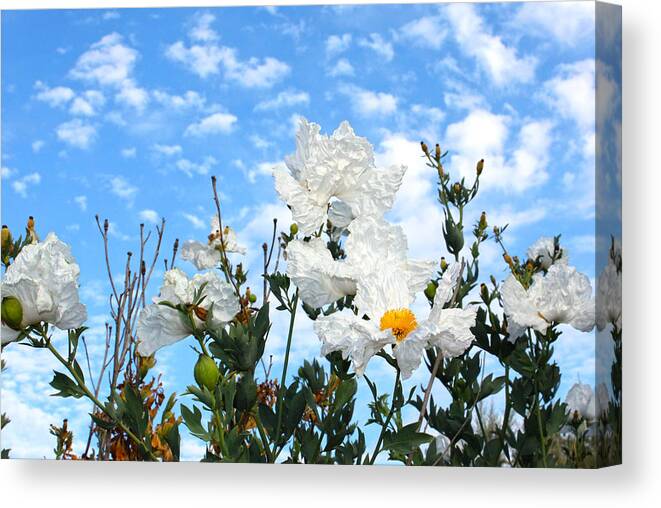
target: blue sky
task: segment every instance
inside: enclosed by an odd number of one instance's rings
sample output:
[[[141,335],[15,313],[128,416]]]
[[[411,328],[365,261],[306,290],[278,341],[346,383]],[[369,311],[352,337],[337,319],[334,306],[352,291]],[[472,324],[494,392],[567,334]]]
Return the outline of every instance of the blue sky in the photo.
[[[81,297],[89,308],[93,362],[99,362],[108,293],[94,213],[111,220],[112,260],[118,273],[126,250],[135,250],[139,223],[151,226],[162,216],[167,219],[165,241],[205,238],[212,210],[209,177],[218,174],[225,216],[249,250],[244,262],[257,275],[262,243],[269,238],[272,216],[288,226],[288,212],[274,193],[270,172],[294,147],[295,124],[302,115],[331,132],[344,119],[374,145],[378,164],[406,164],[409,169],[389,219],[405,227],[413,257],[441,257],[441,213],[434,199],[435,176],[419,158],[419,140],[440,144],[449,151],[447,166],[453,175],[472,176],[477,159],[486,158],[481,194],[468,216],[471,222],[485,209],[491,224],[512,223],[505,242],[520,255],[540,235],[562,234],[573,264],[594,279],[594,157],[595,33],[593,3],[566,2],[537,4],[431,5],[260,8],[4,11],[2,20],[2,221],[19,233],[28,215],[35,215],[41,235],[53,230],[70,245],[81,267]],[[52,456],[48,425],[69,416],[82,447],[88,404],[48,398],[51,361],[44,353],[12,346],[4,353],[10,369],[3,379],[2,405],[13,421],[3,435],[3,446],[13,447],[15,457]],[[594,380],[594,335],[567,331],[556,348],[564,376],[562,394],[578,379]],[[157,370],[163,372],[166,388],[180,393],[190,381],[194,355],[185,342],[159,352]],[[302,319],[297,326],[293,365],[318,354],[319,346],[308,321]],[[505,275],[497,247],[489,243],[483,251],[483,274]],[[285,316],[277,316],[269,352],[278,363],[284,343]],[[391,374],[375,361],[370,372],[384,392],[391,389]],[[182,450],[189,459],[201,456],[200,444],[187,436]],[[154,275],[152,291],[157,292],[162,272]],[[421,382],[426,376],[422,368],[411,382]],[[178,266],[192,273],[192,266],[180,261]],[[262,287],[254,274],[252,287]]]

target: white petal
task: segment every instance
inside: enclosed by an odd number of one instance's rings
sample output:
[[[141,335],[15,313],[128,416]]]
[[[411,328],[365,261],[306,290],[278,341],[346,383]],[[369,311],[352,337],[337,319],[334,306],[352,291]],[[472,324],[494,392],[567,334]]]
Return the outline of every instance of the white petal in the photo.
[[[410,290],[415,293],[419,292],[425,289],[436,272],[437,263],[433,261],[413,260],[409,260],[406,264],[404,275],[407,279]]]
[[[429,334],[428,337],[429,343],[436,346],[441,350],[445,357],[452,358],[463,354],[471,345],[474,339],[473,333],[469,329],[475,325],[477,308],[472,307],[462,309],[456,308],[442,309],[437,321],[432,322],[430,318],[426,325]]]
[[[504,311],[508,318],[508,322],[516,325],[517,334],[521,328],[527,328],[531,327],[539,331],[545,331],[548,327],[548,323],[539,316],[539,311],[536,306],[534,301],[529,296],[527,291],[513,275],[510,275],[501,286],[500,292]]]
[[[416,333],[416,330],[395,346],[393,352],[395,357],[403,379],[408,379],[412,374],[420,365],[425,350],[428,346],[427,338],[421,333]]]
[[[349,205],[342,201],[336,200],[331,203],[328,213],[328,218],[334,227],[339,228],[346,228],[353,221],[355,217]]]
[[[220,252],[208,244],[204,244],[193,240],[188,240],[183,244],[181,251],[181,258],[194,264],[195,267],[199,270],[204,270],[216,267],[220,262]]]
[[[187,275],[181,269],[174,268],[165,272],[163,279],[163,283],[160,290],[160,296],[153,299],[154,303],[159,303],[162,301],[167,301],[175,305],[182,304],[190,304],[193,300],[195,288],[191,285]]]
[[[18,339],[20,332],[12,329],[7,326],[2,322],[0,332],[0,345],[4,346]]]
[[[283,168],[276,168],[273,173],[275,180],[275,187],[281,199],[287,203],[291,209],[293,220],[298,224],[299,228],[304,235],[309,236],[315,233],[327,221],[327,202],[319,204],[311,194]]]
[[[378,169],[371,167],[365,170],[360,176],[355,184],[338,193],[337,196],[351,207],[354,216],[358,217],[366,215],[380,216],[392,208],[397,190],[401,185],[406,168],[405,166],[392,166],[386,169]]]
[[[314,238],[307,242],[296,240],[290,242],[287,247],[287,273],[299,290],[303,301],[314,308],[318,308],[336,301],[344,296],[356,294],[356,283],[349,277],[348,270],[344,262],[334,260],[323,239],[319,238]]]
[[[555,248],[553,237],[546,237],[542,236],[537,240],[528,248],[527,253],[528,258],[534,260],[539,258],[541,265],[544,269],[548,269],[553,263],[552,259]],[[560,264],[568,264],[568,251],[563,247],[561,247],[561,257],[554,262]]]
[[[360,314],[365,314],[378,323],[386,311],[410,307],[414,300],[414,293],[411,292],[406,279],[401,272],[387,266],[361,277],[357,280],[357,288],[354,303]]]
[[[407,262],[407,240],[402,228],[391,224],[381,217],[363,216],[355,219],[348,228],[350,234],[345,243],[345,250],[348,262],[360,267],[361,273],[367,273],[374,270],[387,263]]]
[[[233,287],[227,282],[221,279],[217,271],[209,271],[204,273],[195,275],[191,282],[195,290],[199,290],[202,285],[205,284],[203,292],[204,298],[200,306],[208,310],[211,309],[212,311],[209,321],[212,326],[218,327],[232,320],[239,311],[240,307],[237,296],[234,293]]]
[[[162,347],[173,344],[186,337],[191,334],[191,330],[185,322],[183,317],[179,311],[163,305],[151,304],[142,309],[138,321],[136,332],[138,343],[137,350],[140,355],[145,356],[149,356]]]

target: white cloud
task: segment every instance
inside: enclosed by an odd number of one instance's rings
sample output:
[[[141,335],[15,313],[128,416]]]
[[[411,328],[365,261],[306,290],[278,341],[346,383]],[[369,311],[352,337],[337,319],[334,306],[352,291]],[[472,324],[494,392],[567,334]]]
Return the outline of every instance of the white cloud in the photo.
[[[56,134],[58,139],[71,146],[83,149],[88,149],[96,138],[96,127],[77,118],[61,124],[56,128]]]
[[[120,17],[120,13],[116,11],[107,11],[103,13],[102,18],[102,19],[107,20],[112,20],[119,19]]]
[[[271,162],[261,162],[251,168],[247,168],[241,160],[236,160],[232,163],[241,170],[248,181],[252,184],[254,184],[259,176],[263,176],[272,177],[274,168],[284,168],[286,167],[283,161]]]
[[[138,191],[138,188],[127,181],[124,177],[120,176],[115,176],[110,179],[110,191],[121,199],[125,200],[128,204],[132,204],[136,195]]]
[[[386,61],[391,61],[394,57],[394,50],[392,44],[384,39],[379,33],[371,33],[368,38],[363,38],[358,42],[359,46],[369,48]]]
[[[43,147],[45,144],[46,143],[42,140],[35,140],[31,145],[33,152],[36,153],[40,152]]]
[[[183,217],[187,219],[195,229],[204,229],[207,227],[207,223],[203,220],[196,216],[196,215],[188,213],[182,213]]]
[[[217,164],[217,160],[211,156],[206,156],[201,162],[197,163],[191,161],[187,159],[179,159],[176,163],[176,167],[190,177],[194,174],[205,175],[209,173],[210,169]]]
[[[547,167],[549,162],[549,152],[552,140],[551,130],[553,126],[551,122],[547,121],[529,121],[522,126],[519,133],[519,145],[513,154],[509,165],[509,183],[515,192],[521,192],[531,187],[539,186],[547,181],[548,177]]]
[[[441,24],[442,18],[439,16],[427,16],[412,21],[402,26],[398,32],[398,37],[406,40],[417,46],[426,47],[433,49],[440,49],[447,35],[447,30]]]
[[[150,99],[148,91],[141,87],[137,86],[133,80],[129,79],[123,82],[118,93],[115,96],[115,101],[123,105],[134,108],[141,113],[144,110]]]
[[[334,66],[329,69],[328,75],[332,77],[347,76],[353,76],[355,72],[354,68],[348,60],[343,57],[336,62]]]
[[[190,124],[186,129],[184,133],[185,136],[193,136],[197,137],[212,134],[227,134],[231,132],[237,120],[237,117],[228,113],[216,112],[202,119],[198,122]]]
[[[592,130],[594,125],[595,117],[595,60],[588,59],[570,64],[560,65],[556,76],[544,83],[544,90],[548,101],[555,111],[562,117],[573,120],[582,130]]]
[[[309,104],[310,98],[307,92],[290,89],[278,93],[276,97],[259,103],[254,108],[255,111],[261,111],[279,109],[285,107],[289,107],[303,104],[305,105]]]
[[[78,205],[82,212],[87,210],[88,200],[87,196],[83,195],[79,195],[79,196],[74,197],[74,202]]]
[[[180,110],[183,109],[201,109],[204,107],[206,100],[198,92],[189,90],[181,95],[173,95],[161,90],[153,90],[152,95],[157,102],[170,109]]]
[[[544,38],[551,34],[560,44],[568,46],[575,46],[579,43],[594,36],[595,24],[595,5],[589,2],[549,2],[540,4],[533,2],[522,3],[512,21],[512,25],[517,29]]]
[[[173,145],[155,144],[151,147],[154,152],[163,155],[168,156],[172,156],[177,155],[182,153],[182,147],[179,145]]]
[[[251,143],[253,144],[255,148],[263,150],[263,149],[267,149],[273,145],[273,143],[257,135],[251,135],[250,138]]]
[[[72,78],[98,83],[100,85],[120,87],[131,75],[138,57],[138,51],[124,44],[121,34],[114,32],[103,37],[98,41],[90,46],[89,50],[80,55],[74,67],[70,72]]]
[[[156,225],[159,221],[159,214],[155,210],[149,209],[144,209],[139,212],[139,218],[141,221],[148,222]]]
[[[34,172],[24,176],[19,179],[12,182],[12,187],[15,192],[22,197],[25,198],[27,197],[28,189],[32,186],[39,184],[41,181],[41,176],[38,172]]]
[[[15,172],[16,174],[16,170],[2,165],[1,170],[1,178],[3,179],[7,179],[11,177]]]
[[[451,32],[454,36],[462,51],[476,59],[478,63],[497,86],[503,86],[515,82],[528,82],[533,80],[537,61],[533,56],[519,57],[516,48],[506,45],[499,36],[493,35],[484,21],[477,13],[473,5],[456,3],[446,6],[444,10],[452,27]]]
[[[128,147],[130,148],[125,148],[121,149],[120,153],[123,158],[133,158],[137,155],[136,154],[137,151],[135,147]]]
[[[328,37],[325,43],[325,51],[327,57],[331,57],[341,53],[345,51],[350,47],[352,40],[352,36],[349,32],[341,35],[336,35],[334,34]]]
[[[210,27],[214,19],[210,13],[196,17],[193,28],[188,33],[192,43],[188,45],[182,41],[177,41],[166,48],[166,57],[185,66],[192,72],[203,78],[223,72],[225,78],[249,88],[269,88],[284,78],[290,71],[290,67],[285,63],[272,57],[259,58],[253,57],[243,61],[238,58],[236,49],[217,44],[217,33]]]
[[[105,103],[105,98],[102,92],[95,90],[87,90],[80,96],[75,97],[70,107],[69,112],[74,115],[91,116],[96,115],[98,111]]]
[[[36,96],[37,100],[47,103],[50,107],[58,107],[67,104],[75,95],[74,91],[71,88],[59,86],[52,88],[49,87],[40,81],[35,82],[35,88],[39,91]]]
[[[381,92],[376,92],[351,85],[345,85],[340,88],[340,92],[348,97],[355,112],[360,115],[365,117],[378,116],[387,116],[395,113],[397,109],[398,99],[394,96],[390,94]]]

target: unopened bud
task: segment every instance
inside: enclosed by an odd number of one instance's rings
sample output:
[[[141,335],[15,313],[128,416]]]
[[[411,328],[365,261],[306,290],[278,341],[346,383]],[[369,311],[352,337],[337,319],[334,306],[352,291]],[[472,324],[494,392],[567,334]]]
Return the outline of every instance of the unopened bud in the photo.
[[[480,286],[480,294],[483,300],[483,301],[487,302],[489,299],[489,292],[487,287],[486,284],[482,283]]]
[[[437,290],[436,286],[433,282],[429,282],[429,283],[426,288],[425,287],[424,293],[427,297],[429,300],[433,300],[435,296]]]
[[[296,223],[292,223],[290,226],[290,232],[291,236],[295,236],[298,233],[299,229],[298,225]]]
[[[257,300],[257,299],[256,295],[251,293],[249,296],[249,302],[254,304]]]
[[[492,275],[490,275],[490,280],[493,285],[496,286],[497,283],[495,277]]]
[[[476,167],[476,172],[479,177],[482,173],[484,166],[484,159],[479,160]]]
[[[12,237],[11,233],[7,225],[2,225],[1,236],[1,244],[4,249],[9,243],[11,243]]]
[[[35,225],[35,221],[33,216],[29,216],[27,223],[27,229],[29,230],[33,230]]]
[[[494,226],[493,229],[493,231],[494,235],[498,236],[500,233],[500,228],[498,226]]]
[[[447,261],[446,261],[445,257],[442,257],[440,262],[440,266],[443,271],[447,269],[448,265]]]
[[[213,392],[218,381],[220,373],[216,362],[208,356],[204,354],[200,354],[194,368],[194,376],[195,380],[200,387],[204,387]]]
[[[486,229],[488,224],[487,223],[486,213],[483,211],[481,214],[479,224],[480,229],[484,230],[485,229]]]
[[[23,317],[23,311],[21,303],[16,297],[9,296],[2,299],[1,308],[1,319],[3,323],[14,330],[20,330]]]
[[[435,159],[440,162],[441,156],[441,149],[439,144],[437,143],[435,146]]]
[[[461,191],[461,184],[458,182],[453,185],[453,190],[455,194],[459,195]]]
[[[138,355],[138,367],[140,378],[144,379],[149,371],[151,369],[155,366],[156,360],[154,355],[146,356],[142,356]]]
[[[503,253],[503,258],[508,265],[508,266],[512,267],[513,265],[513,261],[511,257],[511,256],[506,253],[504,255]]]
[[[526,270],[530,272],[532,272],[534,267],[533,262],[531,260],[528,260],[527,264],[526,262]]]
[[[421,148],[423,152],[425,155],[429,155],[429,150],[427,144],[422,141],[419,143],[421,144]]]

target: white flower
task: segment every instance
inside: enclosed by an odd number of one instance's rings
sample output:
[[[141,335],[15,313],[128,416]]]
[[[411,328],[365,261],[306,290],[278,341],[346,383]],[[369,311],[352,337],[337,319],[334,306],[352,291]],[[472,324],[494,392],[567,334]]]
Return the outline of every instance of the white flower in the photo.
[[[546,270],[553,264],[554,264],[553,257],[555,250],[554,237],[541,237],[528,248],[527,253],[528,258],[534,260],[539,259],[542,267]],[[556,264],[568,264],[568,252],[564,247],[560,247],[559,258],[555,260]]]
[[[621,330],[622,326],[622,285],[621,262],[621,247],[618,243],[614,243],[606,266],[600,275],[597,282],[596,297],[596,325],[599,330],[605,329],[609,323],[614,325],[617,329]]]
[[[589,332],[594,326],[594,315],[595,309],[591,286],[588,277],[580,273],[573,267],[563,264],[552,264],[545,275],[541,273],[534,274],[530,288],[526,289],[512,274],[505,281],[500,290],[504,311],[508,319],[510,341],[514,341],[524,333],[526,328],[531,328],[544,334],[553,323],[566,323],[580,331]]]
[[[464,352],[474,339],[469,327],[474,325],[476,312],[474,308],[463,309],[451,308],[443,309],[444,305],[450,301],[460,273],[459,265],[451,266],[442,277],[434,301],[434,306],[427,319],[419,323],[411,308],[422,277],[412,278],[392,264],[386,264],[357,280],[357,290],[354,302],[359,314],[337,313],[321,317],[315,321],[315,330],[322,342],[322,355],[339,350],[345,359],[351,358],[357,374],[362,375],[370,358],[387,345],[393,345],[393,352],[404,379],[408,378],[419,365],[425,349],[436,346],[447,357],[454,357]],[[427,276],[428,281],[432,274],[430,270]]]
[[[392,225],[380,217],[362,216],[353,221],[348,227],[349,236],[344,246],[346,258],[342,260],[334,260],[323,239],[315,237],[309,241],[295,240],[287,245],[287,271],[290,278],[299,289],[302,300],[307,304],[316,308],[329,304],[345,296],[356,294],[356,281],[385,265],[389,264],[406,278],[414,293],[424,289],[435,269],[435,263],[431,261],[415,261],[407,259],[407,240],[401,227]]]
[[[79,302],[78,281],[80,270],[71,253],[69,246],[59,240],[54,233],[50,233],[43,242],[28,245],[23,248],[13,263],[8,268],[2,283],[2,298],[14,297],[21,303],[22,311],[21,329],[42,322],[47,322],[62,330],[73,329],[82,326],[87,318],[86,307]],[[17,339],[20,332],[2,323],[1,340],[3,345]]]
[[[217,216],[213,216],[211,223],[211,229],[207,243],[191,240],[186,241],[183,245],[181,251],[181,255],[182,259],[192,262],[198,270],[204,270],[217,267],[220,261],[220,254],[221,238],[219,221]],[[243,246],[239,245],[236,234],[229,226],[224,226],[222,238],[226,253],[236,253],[245,254],[246,250]]]
[[[138,352],[144,356],[149,356],[162,347],[176,342],[192,334],[194,325],[196,329],[217,328],[232,320],[241,308],[230,284],[222,280],[216,271],[210,271],[195,275],[191,280],[183,271],[176,268],[166,272],[159,296],[153,299],[154,303],[149,305],[142,310],[137,324]],[[160,303],[167,302],[175,306],[180,305],[190,308],[189,317],[185,316],[180,311]],[[199,291],[204,298],[195,306],[195,296]]]
[[[568,412],[571,416],[576,412],[581,417],[588,421],[594,421],[596,413],[595,402],[595,395],[591,386],[590,385],[577,382],[572,386],[567,394],[565,401],[568,407]]]
[[[297,134],[297,149],[295,154],[286,158],[287,169],[279,168],[274,170],[275,186],[278,193],[291,209],[294,220],[303,234],[309,236],[314,233],[329,220],[329,205],[332,211],[330,218],[337,221],[336,227],[342,227],[354,218],[364,215],[381,215],[391,207],[405,171],[404,166],[393,166],[388,169],[379,170],[375,166],[372,145],[364,138],[356,136],[349,123],[343,122],[331,136],[320,135],[320,126],[302,119]]]

